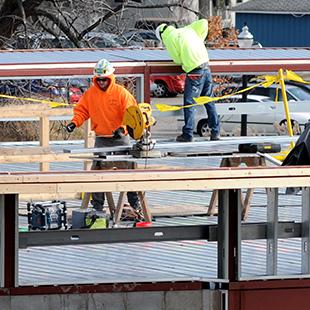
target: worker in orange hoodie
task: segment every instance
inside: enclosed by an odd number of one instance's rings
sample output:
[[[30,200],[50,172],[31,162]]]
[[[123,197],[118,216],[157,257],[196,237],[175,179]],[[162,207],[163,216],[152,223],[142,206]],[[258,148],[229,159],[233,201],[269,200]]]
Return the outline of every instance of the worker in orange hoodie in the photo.
[[[76,127],[80,127],[86,120],[91,119],[91,127],[95,132],[96,136],[95,143],[95,148],[130,145],[129,137],[125,127],[122,124],[124,114],[128,106],[137,105],[135,98],[123,86],[116,84],[114,72],[115,70],[111,63],[105,59],[99,60],[94,69],[93,85],[85,92],[74,109],[74,115],[70,123],[65,128],[70,134]],[[104,193],[92,193],[92,204],[94,208],[99,211],[103,210],[105,197]],[[131,207],[140,213],[140,204],[138,196],[136,192],[127,192],[127,198]],[[98,162],[94,161],[91,169],[96,168]]]

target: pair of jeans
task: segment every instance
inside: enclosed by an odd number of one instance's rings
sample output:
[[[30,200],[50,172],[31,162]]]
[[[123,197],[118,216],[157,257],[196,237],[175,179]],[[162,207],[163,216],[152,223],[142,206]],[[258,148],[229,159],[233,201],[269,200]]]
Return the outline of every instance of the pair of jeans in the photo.
[[[128,136],[123,136],[123,137],[119,139],[100,137],[96,137],[95,142],[95,148],[106,147],[122,146],[126,145],[130,145],[130,141]],[[105,198],[105,194],[103,192],[101,193],[95,192],[97,193],[92,193],[92,198],[91,203],[94,208],[95,209],[99,211],[103,210]],[[127,199],[129,203],[133,208],[138,208],[136,207],[140,206],[139,199],[137,192],[127,192]],[[97,161],[93,161],[91,169],[96,170],[100,164],[101,163]],[[118,152],[114,152],[115,155],[119,154]],[[100,156],[100,152],[95,154]]]
[[[203,96],[207,96],[211,97],[213,93],[212,76],[209,67],[204,68],[197,68],[186,74],[184,96],[184,106],[188,105],[195,104],[193,98]],[[186,108],[183,109],[184,115],[184,119],[185,123],[182,129],[182,134],[187,138],[193,138],[193,133],[195,125],[195,120],[196,108],[195,106]],[[211,135],[215,136],[219,135],[220,131],[220,124],[218,115],[216,109],[215,104],[212,102],[204,105],[208,116],[208,125],[211,131]]]

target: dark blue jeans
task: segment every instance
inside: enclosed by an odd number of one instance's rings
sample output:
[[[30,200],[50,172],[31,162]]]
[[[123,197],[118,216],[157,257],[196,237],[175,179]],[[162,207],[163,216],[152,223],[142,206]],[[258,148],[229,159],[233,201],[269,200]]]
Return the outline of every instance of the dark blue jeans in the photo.
[[[128,136],[125,136],[120,139],[107,138],[103,137],[96,137],[95,142],[95,148],[106,147],[121,146],[126,145],[130,145],[130,141]],[[92,198],[91,203],[95,209],[99,211],[103,210],[104,203],[105,199],[105,195],[102,191],[102,193],[92,193]],[[137,192],[127,192],[127,199],[130,205],[131,206],[135,208],[139,206],[139,198]],[[92,167],[91,168],[92,170],[96,170],[98,166],[98,161],[93,161]],[[100,152],[96,154],[100,157]],[[117,152],[114,153],[117,155]]]
[[[194,104],[195,102],[192,98],[203,96],[207,96],[211,97],[213,92],[212,79],[211,73],[209,68],[202,69],[195,69],[190,72],[186,74],[184,96],[184,105]],[[220,131],[220,124],[217,112],[216,111],[215,104],[212,102],[204,105],[207,112],[208,118],[208,125],[211,131],[211,135],[214,136],[218,135]],[[192,138],[195,125],[195,121],[196,107],[191,107],[189,108],[184,108],[184,117],[185,123],[182,129],[183,135],[187,138]]]

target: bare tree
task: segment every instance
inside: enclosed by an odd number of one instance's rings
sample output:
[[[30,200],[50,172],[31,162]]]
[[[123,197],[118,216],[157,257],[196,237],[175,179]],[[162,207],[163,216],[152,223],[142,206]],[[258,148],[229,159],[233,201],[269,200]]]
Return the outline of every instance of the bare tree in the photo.
[[[56,37],[63,36],[67,38],[77,47],[81,47],[81,43],[85,34],[91,31],[101,29],[108,29],[109,32],[114,32],[120,34],[124,29],[123,15],[129,10],[157,10],[165,8],[171,11],[175,8],[179,8],[186,12],[190,12],[200,17],[205,17],[197,10],[193,10],[191,5],[185,5],[192,2],[188,0],[173,0],[167,3],[169,1],[158,1],[154,4],[143,4],[138,1],[134,1],[124,0],[114,5],[110,5],[116,1],[88,0],[0,0],[0,31],[1,35],[0,40],[0,48],[5,48],[9,47],[10,39],[22,34],[26,37],[33,32],[46,32],[51,34]]]

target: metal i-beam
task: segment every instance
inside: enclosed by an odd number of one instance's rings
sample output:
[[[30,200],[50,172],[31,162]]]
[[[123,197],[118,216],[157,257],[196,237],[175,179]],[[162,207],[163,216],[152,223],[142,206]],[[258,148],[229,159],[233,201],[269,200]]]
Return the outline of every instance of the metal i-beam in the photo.
[[[241,240],[241,213],[240,190],[228,189],[230,190],[219,190],[218,215],[218,278],[223,279],[229,279],[230,281],[234,281],[240,278],[241,272],[240,262]]]
[[[310,190],[307,186],[307,188],[303,188],[302,193],[302,237],[301,262],[301,273],[304,274],[309,274],[310,272],[310,248],[309,250],[310,242],[310,209],[309,211],[310,203]]]
[[[4,287],[4,256],[5,250],[4,241],[5,229],[4,222],[5,224],[4,217],[4,195],[0,195],[0,287]]]
[[[266,188],[267,196],[267,254],[266,252],[267,275],[277,275],[277,265],[278,243],[278,188]]]
[[[1,230],[1,255],[0,259],[2,271],[1,274],[2,282],[1,286],[8,287],[16,287],[18,284],[18,194],[7,194],[5,195],[1,195],[0,202],[0,214],[2,218],[0,232]]]

